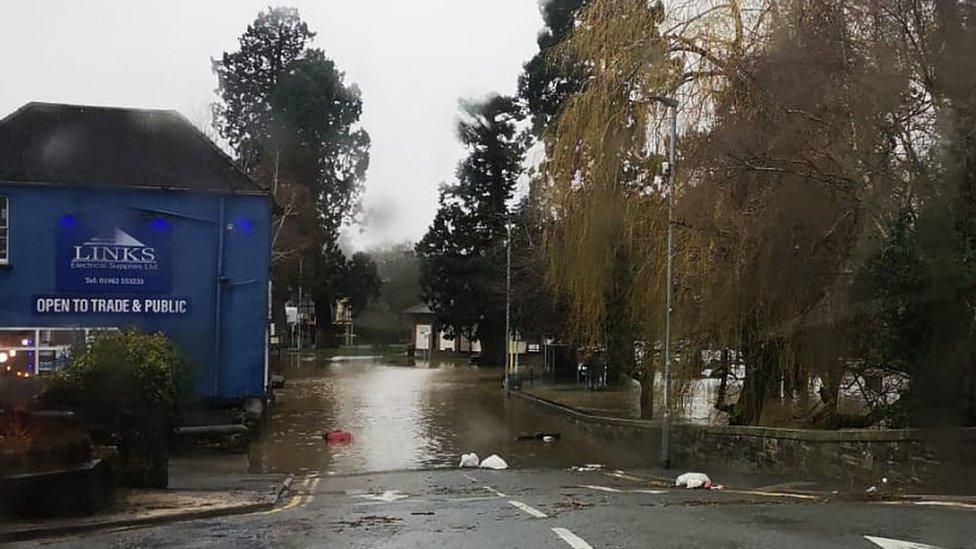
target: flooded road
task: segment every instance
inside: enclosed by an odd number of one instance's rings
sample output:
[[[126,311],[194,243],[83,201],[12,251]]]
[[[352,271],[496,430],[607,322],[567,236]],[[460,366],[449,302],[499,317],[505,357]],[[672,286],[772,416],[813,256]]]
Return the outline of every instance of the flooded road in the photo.
[[[505,397],[499,382],[499,371],[451,363],[405,367],[385,364],[379,360],[330,361],[308,357],[300,363],[293,362],[282,370],[287,380],[259,439],[249,449],[249,467],[252,472],[347,474],[390,470],[456,467],[462,453],[475,452],[482,458],[494,453],[504,458],[511,467],[563,467],[593,462],[621,468],[650,464],[654,458],[608,444],[572,422],[517,397]],[[353,442],[344,445],[326,444],[322,434],[335,428],[352,432]],[[558,433],[562,437],[554,442],[518,441],[517,436],[541,432]]]

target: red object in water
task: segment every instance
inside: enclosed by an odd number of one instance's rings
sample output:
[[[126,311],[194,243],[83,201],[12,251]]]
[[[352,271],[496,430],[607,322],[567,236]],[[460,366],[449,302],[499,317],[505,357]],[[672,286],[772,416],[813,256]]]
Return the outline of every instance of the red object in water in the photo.
[[[351,442],[352,438],[352,434],[346,431],[340,430],[333,430],[323,435],[325,439],[328,443],[347,443]]]

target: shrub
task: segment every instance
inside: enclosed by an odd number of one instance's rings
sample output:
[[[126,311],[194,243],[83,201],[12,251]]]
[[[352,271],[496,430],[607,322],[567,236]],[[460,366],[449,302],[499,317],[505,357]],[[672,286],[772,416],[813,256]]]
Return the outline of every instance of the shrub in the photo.
[[[90,344],[74,349],[69,365],[52,377],[44,399],[49,406],[74,410],[85,418],[97,442],[119,444],[122,460],[122,482],[129,485],[163,487],[167,484],[166,472],[172,431],[178,424],[181,410],[190,394],[187,363],[177,348],[162,334],[144,334],[134,330],[119,332],[102,332]]]

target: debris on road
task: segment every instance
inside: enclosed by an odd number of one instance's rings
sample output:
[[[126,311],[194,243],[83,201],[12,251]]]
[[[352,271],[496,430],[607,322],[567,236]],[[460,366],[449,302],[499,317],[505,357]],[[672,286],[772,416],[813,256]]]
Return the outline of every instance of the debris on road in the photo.
[[[356,528],[394,524],[398,522],[402,522],[403,519],[391,516],[367,515],[353,520],[339,520],[332,524],[340,526],[344,526]]]
[[[481,462],[480,465],[481,468],[485,468],[497,470],[503,470],[508,468],[507,463],[503,459],[498,456],[493,454]]]
[[[561,438],[561,435],[558,433],[547,433],[541,432],[536,434],[522,435],[517,437],[517,441],[531,441],[536,440],[546,442],[552,442]]]
[[[712,485],[710,478],[705,474],[701,473],[689,472],[678,476],[675,483],[675,487],[685,487],[688,489],[692,489],[701,488],[710,489]]]
[[[555,508],[576,510],[592,506],[592,504],[584,502],[576,498],[575,496],[569,495],[565,501],[555,503],[554,506]]]
[[[597,471],[602,469],[602,464],[586,464],[579,466],[573,466],[568,469],[569,470],[577,472],[590,472]]]
[[[461,456],[459,467],[462,468],[475,468],[479,466],[479,456],[475,453],[468,453]]]
[[[340,429],[336,429],[324,434],[323,437],[328,443],[350,443],[352,440],[352,434],[346,431]]]

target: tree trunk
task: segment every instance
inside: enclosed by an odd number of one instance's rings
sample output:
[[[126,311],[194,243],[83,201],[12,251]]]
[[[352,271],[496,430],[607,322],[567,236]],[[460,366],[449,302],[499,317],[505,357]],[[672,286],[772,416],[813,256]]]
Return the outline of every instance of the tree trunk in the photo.
[[[640,409],[640,419],[649,419],[653,418],[654,404],[654,386],[655,370],[652,368],[643,368],[639,379],[640,387],[639,401]]]
[[[288,339],[290,335],[285,308],[285,304],[288,298],[287,292],[287,288],[276,279],[273,283],[272,290],[272,302],[271,306],[272,320],[275,326],[275,334],[279,337],[279,341],[283,344],[290,343]]]
[[[331,303],[327,298],[320,295],[316,295],[315,300],[315,314],[316,318],[314,347],[321,349],[337,349],[342,343],[336,332],[336,328],[333,323],[331,318],[332,314]]]
[[[492,325],[479,329],[477,336],[481,346],[481,353],[482,359],[481,363],[483,366],[504,368],[506,361],[505,336],[503,327],[497,327]]]
[[[777,368],[778,350],[776,342],[767,340],[760,340],[757,333],[759,322],[749,321],[744,329],[743,346],[742,352],[744,357],[745,377],[741,394],[731,421],[736,424],[751,425],[759,423],[766,399],[774,393],[778,394],[778,382],[780,378],[777,374]]]
[[[716,399],[714,406],[716,410],[724,410],[727,393],[728,378],[730,374],[729,355],[728,349],[723,349],[721,357],[721,377]]]
[[[821,399],[825,407],[824,416],[824,421],[828,428],[836,428],[836,418],[840,389],[843,373],[840,368],[832,366],[828,370],[827,374],[823,378],[823,384],[820,390]]]
[[[614,257],[614,277],[612,286],[606,298],[606,310],[604,322],[607,352],[606,357],[607,383],[611,384],[617,381],[621,373],[634,371],[635,363],[634,342],[637,337],[636,328],[628,320],[628,312],[632,275],[628,258],[623,250],[618,249]]]

